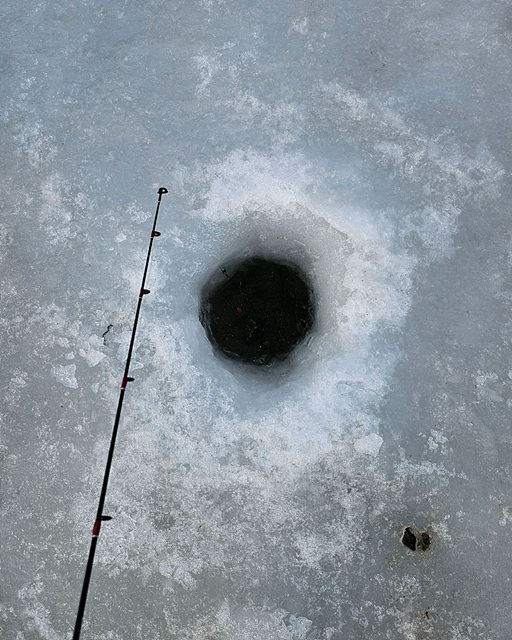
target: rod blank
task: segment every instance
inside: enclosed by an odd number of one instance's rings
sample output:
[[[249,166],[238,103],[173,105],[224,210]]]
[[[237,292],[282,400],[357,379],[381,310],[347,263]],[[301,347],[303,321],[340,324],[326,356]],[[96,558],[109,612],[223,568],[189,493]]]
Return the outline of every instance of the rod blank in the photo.
[[[158,200],[153,222],[150,239],[134,321],[120,392],[109,449],[95,521],[93,527],[90,547],[73,635],[73,640],[79,640],[89,588],[97,544],[102,522],[112,520],[111,516],[103,515],[103,511],[108,485],[123,404],[127,383],[135,380],[129,376],[129,372],[143,297],[151,292],[145,286],[154,238],[161,235],[156,228],[162,195],[167,194],[168,190],[161,186],[158,191]]]

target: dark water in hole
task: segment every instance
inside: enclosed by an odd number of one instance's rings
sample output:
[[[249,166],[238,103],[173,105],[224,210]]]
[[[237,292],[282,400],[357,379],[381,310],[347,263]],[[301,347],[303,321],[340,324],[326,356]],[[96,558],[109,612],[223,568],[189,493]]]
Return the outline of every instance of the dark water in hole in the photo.
[[[313,293],[299,267],[260,257],[252,257],[238,264],[230,270],[229,266],[219,268],[223,279],[216,278],[216,284],[204,287],[201,300],[200,319],[212,344],[224,355],[239,361],[259,365],[265,365],[284,360],[304,338],[313,326],[314,317]]]

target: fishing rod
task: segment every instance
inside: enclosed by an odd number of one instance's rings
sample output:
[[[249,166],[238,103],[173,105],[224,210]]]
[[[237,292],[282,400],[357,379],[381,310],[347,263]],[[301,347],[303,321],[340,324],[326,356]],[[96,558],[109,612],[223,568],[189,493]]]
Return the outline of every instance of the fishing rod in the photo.
[[[162,195],[169,193],[166,188],[160,187],[158,191],[158,200],[154,218],[142,281],[135,316],[120,392],[118,403],[102,485],[97,511],[96,518],[93,525],[91,543],[82,589],[73,635],[73,640],[79,640],[86,603],[97,544],[102,522],[112,520],[111,516],[104,515],[103,511],[119,425],[126,388],[128,383],[134,381],[134,378],[129,376],[129,371],[136,333],[143,297],[151,292],[145,286],[154,238],[160,236],[160,232],[156,231],[156,227]]]

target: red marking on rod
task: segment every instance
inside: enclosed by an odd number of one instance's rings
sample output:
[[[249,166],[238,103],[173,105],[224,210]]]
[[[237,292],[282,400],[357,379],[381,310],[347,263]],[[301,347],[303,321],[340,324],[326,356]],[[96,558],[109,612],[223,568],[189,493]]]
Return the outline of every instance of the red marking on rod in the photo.
[[[128,382],[128,377],[123,377],[121,387],[125,389]]]
[[[243,310],[241,309],[243,308],[238,307],[236,310],[238,314],[241,314]]]
[[[92,535],[94,536],[98,536],[100,532],[101,524],[101,520],[96,520],[94,523],[92,531]]]

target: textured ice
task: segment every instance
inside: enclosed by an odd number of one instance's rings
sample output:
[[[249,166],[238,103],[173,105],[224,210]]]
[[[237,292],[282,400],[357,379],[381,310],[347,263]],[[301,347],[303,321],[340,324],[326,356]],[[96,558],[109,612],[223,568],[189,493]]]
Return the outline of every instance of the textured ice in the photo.
[[[378,455],[383,442],[382,437],[375,433],[372,433],[362,438],[357,439],[354,443],[354,449],[359,453],[366,454],[374,457]]]
[[[70,388],[78,388],[78,384],[77,380],[75,376],[76,371],[76,367],[75,363],[70,365],[56,365],[52,367],[52,373],[56,380],[63,385]],[[64,357],[69,360],[69,353]]]
[[[2,268],[2,590],[0,635],[7,640],[69,639],[74,620],[158,188],[170,189],[164,198],[135,352],[106,507],[113,519],[102,528],[82,637],[98,639],[275,640],[509,640],[512,557],[508,550],[512,519],[510,317],[512,249],[510,230],[510,110],[512,13],[507,2],[382,2],[197,0],[140,2],[4,2],[1,24],[2,218],[0,222],[0,260]],[[257,252],[296,261],[314,283],[318,311],[315,329],[285,368],[257,372],[217,358],[198,320],[199,295],[206,278],[224,260]],[[401,541],[405,528],[428,532],[433,542],[425,552],[410,551]]]

